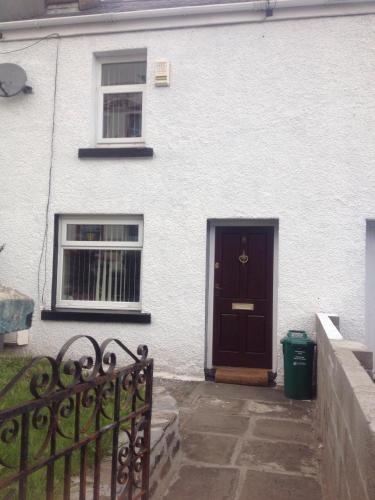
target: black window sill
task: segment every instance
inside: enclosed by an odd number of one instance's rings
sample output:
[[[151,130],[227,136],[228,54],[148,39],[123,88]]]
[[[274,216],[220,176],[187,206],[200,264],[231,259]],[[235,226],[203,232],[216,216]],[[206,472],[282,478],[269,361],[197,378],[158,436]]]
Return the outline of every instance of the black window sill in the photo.
[[[53,310],[41,310],[41,320],[62,321],[72,321],[118,323],[140,323],[147,324],[151,323],[151,314],[142,312],[132,311],[99,310],[77,309],[78,310],[69,309],[57,309]]]
[[[149,157],[153,157],[153,148],[145,147],[118,147],[114,148],[106,147],[99,148],[80,148],[78,151],[78,158],[121,158],[125,157],[128,158]]]

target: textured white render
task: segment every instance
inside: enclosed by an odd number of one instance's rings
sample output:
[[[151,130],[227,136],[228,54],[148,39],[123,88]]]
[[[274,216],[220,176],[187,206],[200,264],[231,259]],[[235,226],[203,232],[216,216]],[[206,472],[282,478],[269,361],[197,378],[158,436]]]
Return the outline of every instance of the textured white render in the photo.
[[[202,376],[205,362],[207,249],[207,220],[214,218],[279,219],[279,242],[278,335],[284,335],[289,328],[313,330],[316,311],[335,311],[340,317],[341,333],[348,339],[363,340],[365,333],[365,251],[366,219],[375,218],[375,16],[366,16],[331,18],[85,36],[61,38],[57,89],[55,143],[45,281],[44,264],[40,275],[41,287],[46,280],[46,301],[35,308],[30,349],[33,353],[55,353],[63,342],[75,334],[88,333],[100,340],[114,335],[133,347],[146,342],[156,362],[156,371],[185,376]],[[1,172],[0,199],[0,243],[7,243],[0,257],[0,282],[30,295],[38,305],[37,279],[45,222],[51,137],[56,40],[50,39],[22,52],[0,56],[0,62],[13,62],[24,66],[34,93],[0,100],[0,150]],[[53,214],[144,214],[142,309],[152,314],[151,325],[41,321],[39,308],[50,308],[52,272]],[[153,159],[77,159],[78,148],[95,146],[95,69],[93,53],[143,47],[148,49],[148,78],[145,123],[146,146],[155,148]],[[171,62],[171,87],[153,87],[153,62],[162,58]],[[28,40],[0,45],[3,51],[26,45]]]

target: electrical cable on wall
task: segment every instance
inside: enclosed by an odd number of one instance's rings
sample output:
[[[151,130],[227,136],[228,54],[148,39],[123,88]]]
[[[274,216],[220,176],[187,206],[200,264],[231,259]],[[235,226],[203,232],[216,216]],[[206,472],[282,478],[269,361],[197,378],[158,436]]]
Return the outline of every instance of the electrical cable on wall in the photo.
[[[13,53],[25,50],[34,46],[48,39],[53,38],[59,38],[60,35],[57,33],[52,33],[40,39],[39,39],[31,44],[27,45],[27,46],[16,49],[11,50],[7,51],[0,51],[0,55],[10,54]]]
[[[45,211],[45,225],[42,246],[38,268],[37,285],[39,306],[44,303],[44,296],[47,277],[47,264],[48,244],[49,216],[50,202],[51,198],[52,176],[54,157],[55,122],[56,110],[57,83],[58,77],[58,71],[59,51],[60,39],[58,33],[57,35],[54,82],[53,100],[52,123],[50,151],[50,158],[48,180],[48,186],[47,199]],[[41,287],[40,278],[43,259],[44,255],[44,278],[43,283],[42,292],[40,295],[40,289]]]
[[[50,204],[52,181],[52,175],[54,156],[55,117],[56,109],[57,80],[58,76],[58,67],[59,53],[60,37],[59,33],[51,33],[26,46],[6,51],[0,51],[0,55],[6,55],[26,50],[46,40],[54,38],[57,39],[56,46],[55,68],[53,98],[52,123],[49,167],[47,199],[45,213],[45,225],[41,252],[38,267],[37,281],[38,303],[44,302],[44,297],[47,275],[48,232],[49,226],[48,220]],[[41,283],[40,279],[43,257],[44,255],[44,276],[42,294],[40,293]]]

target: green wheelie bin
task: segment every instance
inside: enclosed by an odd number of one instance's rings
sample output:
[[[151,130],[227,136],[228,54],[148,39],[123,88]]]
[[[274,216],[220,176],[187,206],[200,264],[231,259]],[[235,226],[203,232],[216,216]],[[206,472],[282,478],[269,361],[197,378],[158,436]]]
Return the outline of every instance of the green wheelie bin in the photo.
[[[287,335],[281,341],[283,347],[284,363],[284,392],[286,397],[299,400],[308,399],[312,399],[313,395],[313,372],[314,368],[315,342],[309,337],[305,331],[299,330],[289,330]]]

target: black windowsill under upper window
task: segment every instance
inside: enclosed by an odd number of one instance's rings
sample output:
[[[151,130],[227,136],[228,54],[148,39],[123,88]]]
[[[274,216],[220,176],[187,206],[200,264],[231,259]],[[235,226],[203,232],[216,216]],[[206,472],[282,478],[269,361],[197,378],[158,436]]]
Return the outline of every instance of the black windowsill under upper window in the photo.
[[[72,321],[118,323],[140,323],[147,324],[151,323],[151,314],[143,312],[135,311],[102,310],[79,309],[56,309],[52,310],[41,310],[41,320],[62,321]]]
[[[153,148],[147,147],[99,147],[95,148],[82,148],[78,149],[78,157],[81,158],[130,158],[149,157],[153,157]]]

